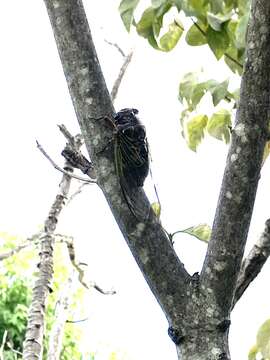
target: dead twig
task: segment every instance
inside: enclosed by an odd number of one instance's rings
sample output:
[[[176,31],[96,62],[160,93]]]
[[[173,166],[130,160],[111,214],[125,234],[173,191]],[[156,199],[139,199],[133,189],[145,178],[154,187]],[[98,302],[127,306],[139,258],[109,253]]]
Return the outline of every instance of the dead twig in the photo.
[[[111,99],[114,104],[116,98],[122,81],[128,67],[132,59],[133,54],[133,50],[131,50],[129,54],[126,57],[125,55],[124,61],[121,67],[117,78],[114,83],[113,87],[111,91]]]
[[[105,39],[104,40],[105,42],[110,45],[116,48],[123,57],[125,58],[126,56],[124,52],[118,44]]]
[[[82,181],[86,183],[96,183],[96,180],[89,179],[83,178],[74,174],[70,173],[70,172],[63,169],[56,164],[46,152],[43,148],[39,143],[40,142],[36,141],[37,147],[41,152],[49,161],[55,169],[72,178],[74,178],[80,181]]]

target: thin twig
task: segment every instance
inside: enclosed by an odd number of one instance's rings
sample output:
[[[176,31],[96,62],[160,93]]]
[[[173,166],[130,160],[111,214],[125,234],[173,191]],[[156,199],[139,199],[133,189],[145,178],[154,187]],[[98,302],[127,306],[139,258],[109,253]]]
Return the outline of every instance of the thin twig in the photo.
[[[94,282],[93,281],[89,281],[84,278],[86,277],[85,270],[82,268],[85,266],[89,266],[85,263],[77,262],[76,259],[75,249],[73,241],[73,237],[69,236],[71,237],[66,237],[65,243],[66,242],[70,260],[75,269],[77,270],[78,274],[78,279],[82,286],[88,289],[92,287],[93,288],[99,292],[104,295],[112,295],[116,294],[116,290],[110,290],[108,291],[104,290]]]
[[[265,223],[265,228],[257,243],[253,246],[248,255],[243,261],[238,279],[237,284],[233,305],[233,307],[241,297],[250,284],[257,276],[268,258],[270,254],[270,218]]]
[[[116,291],[114,289],[107,291],[104,290],[94,282],[91,282],[90,285],[92,287],[99,292],[104,295],[112,295],[116,294]]]
[[[73,324],[87,321],[90,319],[88,317],[83,319],[77,320],[67,320],[66,323],[72,323]]]
[[[133,50],[131,50],[129,54],[126,56],[125,57],[124,61],[121,67],[117,78],[114,83],[113,87],[111,91],[111,97],[113,104],[115,100],[117,95],[123,78],[126,72],[127,68],[130,63],[132,59],[133,54]]]
[[[29,246],[35,241],[39,238],[40,234],[41,233],[36,233],[38,234],[35,234],[31,237],[27,239],[26,240],[25,242],[19,245],[13,249],[9,250],[6,252],[0,254],[0,261],[2,261],[12,256]]]
[[[6,342],[8,332],[9,331],[5,330],[3,336],[1,345],[0,350],[0,360],[4,360],[4,349]]]
[[[67,140],[68,142],[69,143],[73,146],[75,146],[74,136],[69,132],[64,124],[59,124],[61,125],[58,125],[59,130],[60,130]]]
[[[64,174],[76,179],[80,181],[82,181],[86,183],[96,183],[96,180],[94,180],[83,178],[74,174],[71,174],[70,172],[63,169],[56,164],[45,151],[41,145],[40,145],[38,141],[36,141],[37,147],[41,152],[49,161],[55,169],[63,173]]]
[[[23,353],[11,347],[11,346],[8,342],[7,344],[8,348],[13,352],[18,355],[22,356],[23,354]]]
[[[114,43],[105,39],[104,40],[105,42],[110,45],[116,48],[125,59],[126,56],[124,52],[121,48],[117,43]]]
[[[87,185],[90,185],[87,183],[81,183],[80,185],[75,192],[71,194],[66,204],[67,205],[69,205],[72,200],[79,194],[82,192],[83,188]]]

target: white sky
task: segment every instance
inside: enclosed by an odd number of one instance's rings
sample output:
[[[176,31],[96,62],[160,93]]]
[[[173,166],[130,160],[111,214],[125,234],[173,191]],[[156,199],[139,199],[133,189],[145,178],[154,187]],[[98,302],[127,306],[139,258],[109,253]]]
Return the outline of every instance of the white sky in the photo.
[[[0,191],[0,230],[22,235],[32,235],[43,221],[56,193],[61,174],[55,171],[35,148],[35,138],[39,141],[59,165],[63,163],[60,154],[65,142],[55,124],[64,123],[71,132],[78,132],[78,127],[65,81],[45,7],[42,0],[10,0],[2,2],[0,15],[1,59],[0,73],[1,121],[1,135],[0,148],[2,171]],[[207,48],[188,48],[182,43],[172,53],[164,54],[151,49],[143,38],[127,36],[116,10],[118,1],[88,1],[84,3],[108,86],[112,86],[122,62],[121,54],[104,42],[104,38],[117,43],[126,51],[136,45],[135,54],[119,93],[115,106],[117,110],[123,107],[134,107],[139,109],[141,119],[146,126],[153,159],[153,171],[162,205],[162,221],[165,228],[171,232],[204,222],[212,224],[227,151],[227,145],[209,138],[199,148],[197,154],[189,151],[180,133],[179,117],[181,106],[177,99],[177,91],[180,78],[185,72],[206,68],[210,77],[224,79],[229,75],[222,63],[217,63]],[[176,359],[175,347],[168,337],[166,320],[137,267],[111,215],[99,189],[93,186],[85,190],[65,211],[59,225],[59,232],[74,235],[78,244],[78,255],[89,264],[89,271],[93,280],[105,288],[114,287],[118,293],[113,297],[105,297],[95,293],[91,294],[86,312],[90,317],[86,337],[91,349],[102,349],[97,357],[98,360],[108,359],[108,351],[121,349],[127,359],[139,359],[171,360]],[[232,314],[231,341],[232,359],[246,359],[248,350],[253,345],[258,326],[270,316],[267,282],[270,269],[268,264],[237,306]],[[263,169],[247,249],[257,239],[270,212],[269,192],[270,176],[268,161]],[[204,244],[188,236],[180,235],[176,240],[175,249],[191,274],[200,269],[206,249]],[[152,185],[149,179],[145,190],[152,192]]]

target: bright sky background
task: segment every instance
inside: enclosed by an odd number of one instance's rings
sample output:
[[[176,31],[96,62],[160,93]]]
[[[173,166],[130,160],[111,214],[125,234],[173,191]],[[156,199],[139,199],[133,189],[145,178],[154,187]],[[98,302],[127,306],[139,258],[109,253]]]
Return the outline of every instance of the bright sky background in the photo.
[[[0,191],[0,230],[26,236],[35,233],[42,223],[55,196],[61,176],[36,149],[35,142],[36,138],[59,165],[63,163],[60,153],[65,143],[55,124],[64,123],[73,134],[79,131],[45,7],[42,0],[11,0],[2,2],[0,17],[1,57],[0,75],[1,117],[1,135],[0,148],[2,172]],[[162,206],[162,222],[164,227],[171,232],[204,222],[212,224],[226,157],[227,146],[208,137],[195,154],[188,149],[180,133],[179,115],[182,108],[176,97],[180,78],[185,72],[197,70],[204,67],[209,76],[223,80],[230,74],[222,64],[217,62],[206,47],[188,48],[183,42],[171,53],[165,54],[152,50],[144,39],[128,35],[121,22],[117,10],[118,1],[85,0],[85,7],[108,86],[111,88],[122,63],[121,55],[112,47],[105,43],[104,39],[117,43],[127,52],[131,47],[135,47],[135,53],[120,90],[115,106],[117,110],[126,107],[139,108],[141,120],[146,126],[153,159],[153,172]],[[100,349],[96,359],[108,359],[109,351],[120,350],[124,354],[123,359],[137,359],[174,360],[176,356],[174,345],[168,337],[166,320],[137,267],[112,217],[100,190],[94,185],[89,187],[71,203],[61,218],[58,231],[75,236],[78,246],[78,257],[89,264],[90,277],[104,288],[115,288],[118,294],[110,298],[92,292],[85,312],[89,319],[86,329],[86,342],[92,350]],[[253,345],[258,326],[270,316],[268,289],[270,265],[268,264],[236,307],[232,316],[231,339],[232,359],[246,359],[248,350]],[[269,196],[270,179],[269,162],[263,168],[247,249],[259,236],[270,213]],[[192,273],[200,269],[206,249],[206,245],[189,236],[179,235],[176,239],[175,249],[188,270]],[[151,179],[146,185],[146,192],[153,193]]]

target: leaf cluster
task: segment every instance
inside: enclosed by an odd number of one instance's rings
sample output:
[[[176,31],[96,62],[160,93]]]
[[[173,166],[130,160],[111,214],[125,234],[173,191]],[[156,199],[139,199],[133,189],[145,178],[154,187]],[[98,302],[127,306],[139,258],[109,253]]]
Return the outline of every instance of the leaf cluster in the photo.
[[[200,81],[197,73],[192,72],[185,75],[180,82],[179,87],[179,100],[185,107],[180,116],[181,125],[184,129],[183,134],[186,139],[187,143],[191,150],[196,151],[197,147],[203,138],[205,133],[206,132],[213,137],[226,143],[230,142],[231,115],[231,111],[223,108],[215,109],[211,116],[204,114],[197,114],[192,116],[192,113],[197,110],[197,108],[204,96],[208,93],[210,93],[212,99],[213,107],[216,108],[222,100],[226,100],[228,103],[232,102],[234,106],[239,96],[238,91],[232,93],[228,89],[229,79],[219,82],[213,79],[210,79],[206,81]]]
[[[184,32],[184,27],[181,18],[191,18],[192,25],[187,29],[185,39],[187,44],[193,46],[199,46],[207,44],[218,60],[225,55],[225,61],[232,71],[241,74],[245,48],[245,38],[250,6],[250,0],[185,0],[152,0],[150,6],[144,10],[139,20],[136,23],[135,16],[135,12],[140,0],[122,0],[119,6],[120,15],[127,31],[130,31],[132,24],[136,29],[138,34],[148,40],[149,44],[157,50],[170,51],[174,48],[180,39]],[[175,15],[173,21],[168,25],[165,34],[160,37],[165,15],[170,13],[173,8]]]
[[[8,331],[7,338],[4,349],[4,360],[14,360],[18,358],[16,351],[22,353],[27,322],[28,310],[31,300],[31,290],[35,280],[35,276],[29,276],[37,263],[37,257],[36,252],[32,246],[23,251],[1,262],[0,275],[0,344],[6,330]],[[55,278],[54,291],[49,298],[46,316],[47,335],[55,319],[54,311],[60,288],[60,286],[67,277],[67,270],[62,266],[55,266]],[[76,327],[67,325],[65,329],[65,334],[63,342],[63,349],[61,359],[65,360],[72,359],[80,359],[81,356],[78,350],[78,342],[80,333]],[[17,237],[4,233],[0,233],[0,244],[4,244],[1,248],[1,252],[15,248],[17,244],[22,240]],[[58,259],[60,264],[62,264],[63,244],[60,244],[57,250],[56,257],[56,264]],[[46,339],[43,358],[46,359],[46,347],[47,341]],[[80,301],[79,297],[76,301]]]
[[[250,349],[248,357],[248,360],[256,360],[258,355],[259,355],[265,360],[269,360],[270,358],[270,319],[268,319],[261,325],[257,333],[256,340],[256,344]]]

